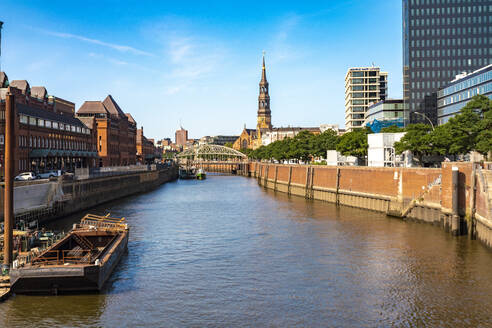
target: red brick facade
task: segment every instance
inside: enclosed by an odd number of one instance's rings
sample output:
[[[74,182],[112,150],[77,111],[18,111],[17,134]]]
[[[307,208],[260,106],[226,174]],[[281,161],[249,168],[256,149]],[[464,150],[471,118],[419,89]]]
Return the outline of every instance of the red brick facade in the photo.
[[[0,81],[0,142],[1,146],[0,155],[0,163],[3,167],[4,157],[5,105],[6,96],[8,92],[14,94],[16,115],[15,124],[14,171],[16,175],[25,171],[33,171],[38,173],[54,169],[59,169],[71,171],[78,167],[90,167],[96,164],[97,153],[95,151],[95,137],[90,128],[74,117],[74,104],[66,100],[48,95],[45,87],[30,87],[26,80],[12,81],[7,89],[8,81],[5,74],[3,74],[3,81]]]
[[[136,122],[129,116],[123,112],[111,95],[108,95],[104,101],[87,101],[81,106],[77,112],[77,117],[82,120],[95,119],[95,127],[97,131],[97,150],[100,158],[98,166],[114,166],[131,165],[136,163]]]

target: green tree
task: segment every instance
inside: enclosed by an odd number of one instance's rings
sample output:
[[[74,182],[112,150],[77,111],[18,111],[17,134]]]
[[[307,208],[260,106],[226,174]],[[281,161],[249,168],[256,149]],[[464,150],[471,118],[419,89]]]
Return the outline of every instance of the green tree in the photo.
[[[453,143],[451,135],[451,130],[448,125],[444,124],[435,128],[433,132],[432,130],[429,137],[430,147],[429,153],[440,155],[445,155],[450,154],[450,149]]]
[[[335,150],[337,145],[339,141],[338,133],[333,130],[329,129],[318,135],[312,136],[312,143],[311,148],[313,156],[326,157],[326,150]]]
[[[233,148],[233,143],[232,142],[228,142],[224,144],[224,146],[229,148]]]
[[[401,128],[396,125],[392,125],[387,127],[382,128],[380,132],[383,133],[396,133],[405,132],[405,129],[403,128]]]
[[[360,159],[364,159],[367,154],[368,146],[367,135],[371,133],[369,129],[366,128],[362,129],[356,129],[350,132],[343,134],[339,139],[339,141],[335,149],[343,155],[348,156],[354,156]]]
[[[292,140],[289,146],[291,158],[300,159],[304,161],[307,161],[312,153],[312,148],[311,150],[313,134],[308,131],[300,131]]]
[[[396,153],[400,154],[405,151],[409,150],[412,152],[415,159],[422,163],[422,158],[424,155],[428,155],[432,153],[432,127],[426,124],[420,123],[416,124],[411,124],[406,127],[406,133],[399,142],[395,142],[394,146]]]
[[[483,95],[475,95],[472,99],[465,107],[479,112],[480,120],[477,125],[477,133],[475,141],[475,150],[486,156],[489,160],[492,159],[492,100],[487,97]]]
[[[449,121],[444,125],[448,132],[450,140],[452,141],[449,147],[449,154],[455,155],[466,154],[475,149],[476,139],[479,132],[478,127],[479,129],[480,115],[473,109],[471,109],[468,105],[461,109],[461,113],[449,119]]]

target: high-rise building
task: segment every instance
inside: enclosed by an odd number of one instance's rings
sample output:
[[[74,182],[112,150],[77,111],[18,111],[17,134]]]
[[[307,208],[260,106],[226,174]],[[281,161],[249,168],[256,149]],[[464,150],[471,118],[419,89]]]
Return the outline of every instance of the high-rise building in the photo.
[[[427,118],[437,124],[437,91],[462,72],[471,72],[492,62],[492,0],[403,0],[403,92],[405,107],[405,123],[427,122]],[[412,115],[418,111],[419,115]]]
[[[188,140],[188,131],[184,129],[181,127],[180,129],[175,132],[175,141],[176,145],[181,146],[185,146]]]
[[[363,127],[366,112],[369,105],[386,99],[387,95],[387,85],[388,73],[384,72],[381,72],[379,67],[363,67],[359,68],[349,68],[345,78],[345,127],[348,133],[355,128]]]

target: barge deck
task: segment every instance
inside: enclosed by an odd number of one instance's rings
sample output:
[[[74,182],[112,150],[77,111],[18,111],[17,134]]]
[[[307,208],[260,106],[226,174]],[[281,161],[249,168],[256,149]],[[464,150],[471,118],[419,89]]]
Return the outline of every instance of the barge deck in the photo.
[[[127,249],[129,230],[124,218],[112,218],[108,216],[100,216],[88,214],[63,238],[36,257],[32,259],[31,263],[22,267],[10,270],[11,291],[15,293],[31,293],[54,294],[70,292],[100,291],[124,253]]]

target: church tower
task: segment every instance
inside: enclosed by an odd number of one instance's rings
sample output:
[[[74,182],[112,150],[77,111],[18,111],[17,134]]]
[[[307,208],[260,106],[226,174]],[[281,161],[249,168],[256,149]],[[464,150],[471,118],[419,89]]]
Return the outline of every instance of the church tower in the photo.
[[[263,54],[262,76],[259,85],[258,109],[257,116],[257,130],[264,129],[272,129],[271,118],[270,102],[269,91],[269,85],[266,76],[265,59]]]

